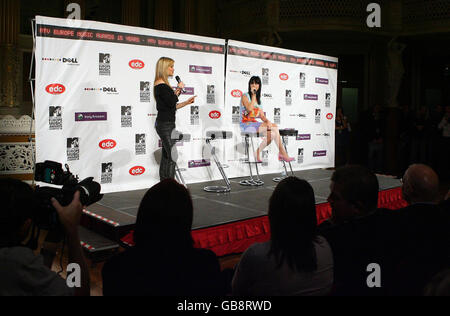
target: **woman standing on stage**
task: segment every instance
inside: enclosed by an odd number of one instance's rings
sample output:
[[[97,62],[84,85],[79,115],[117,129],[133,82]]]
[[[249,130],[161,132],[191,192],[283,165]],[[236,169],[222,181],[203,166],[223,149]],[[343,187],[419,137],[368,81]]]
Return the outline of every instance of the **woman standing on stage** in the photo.
[[[183,82],[179,83],[175,91],[171,87],[168,78],[174,76],[174,60],[163,56],[158,62],[156,68],[156,73],[154,87],[154,94],[158,113],[155,126],[157,132],[162,142],[163,151],[160,167],[160,180],[170,179],[174,179],[175,175],[175,163],[172,151],[176,142],[171,136],[176,127],[175,125],[176,119],[176,111],[195,102],[195,96],[182,103],[178,103],[179,99],[178,98],[181,94],[185,86]]]
[[[270,122],[265,115],[261,105],[261,78],[255,76],[250,79],[249,83],[248,92],[243,95],[241,101],[241,118],[240,127],[243,132],[257,132],[262,135],[263,135],[264,139],[256,153],[256,158],[258,162],[262,162],[260,154],[274,139],[279,149],[279,161],[291,162],[295,159],[289,157],[282,143],[280,133],[277,125]],[[257,118],[261,119],[263,121],[258,123]]]

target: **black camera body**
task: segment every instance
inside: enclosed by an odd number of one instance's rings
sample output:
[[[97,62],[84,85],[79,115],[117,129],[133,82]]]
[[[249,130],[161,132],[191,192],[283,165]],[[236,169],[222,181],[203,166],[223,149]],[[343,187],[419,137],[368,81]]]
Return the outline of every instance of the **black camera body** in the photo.
[[[87,178],[80,182],[70,171],[66,164],[66,171],[63,171],[62,164],[51,161],[44,161],[46,162],[36,164],[35,180],[53,185],[62,186],[62,188],[44,187],[37,186],[35,190],[36,211],[33,217],[33,221],[40,229],[51,230],[59,229],[60,225],[58,215],[51,202],[51,198],[55,198],[62,206],[69,206],[73,200],[74,195],[76,191],[80,191],[80,201],[83,206],[89,206],[99,201],[104,197],[100,193],[101,189],[101,185],[94,181],[92,177]]]

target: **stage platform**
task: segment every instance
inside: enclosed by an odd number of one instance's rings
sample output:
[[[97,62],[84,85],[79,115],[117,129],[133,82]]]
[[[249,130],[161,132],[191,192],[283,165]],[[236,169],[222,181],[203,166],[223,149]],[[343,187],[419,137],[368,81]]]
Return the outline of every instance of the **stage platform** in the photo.
[[[251,243],[268,240],[270,236],[267,213],[269,199],[277,184],[272,179],[281,175],[271,174],[260,176],[266,185],[259,187],[246,187],[238,183],[245,178],[230,179],[232,189],[230,193],[220,194],[204,192],[204,187],[214,185],[223,185],[223,181],[216,181],[186,185],[191,193],[194,205],[193,236],[196,246],[213,250],[219,256],[223,256],[244,251]],[[132,246],[132,232],[136,219],[139,203],[147,190],[140,190],[118,193],[106,194],[101,201],[89,207],[85,210],[82,222],[84,229],[82,235],[90,235],[82,241],[91,254],[106,250],[115,250],[120,246]],[[330,192],[330,180],[333,170],[317,169],[313,170],[294,172],[297,177],[307,180],[314,187],[319,223],[329,217],[331,210],[327,202],[327,198]],[[394,209],[406,205],[401,198],[400,185],[400,180],[387,176],[378,176],[380,187],[380,201],[379,206]],[[110,239],[110,244],[104,241]],[[100,238],[97,242],[96,235]]]

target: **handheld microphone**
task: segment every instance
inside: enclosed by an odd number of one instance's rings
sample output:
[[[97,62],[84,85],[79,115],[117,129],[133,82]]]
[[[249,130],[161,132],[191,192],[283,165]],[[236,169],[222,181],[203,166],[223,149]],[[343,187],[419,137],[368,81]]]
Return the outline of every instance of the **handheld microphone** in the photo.
[[[175,78],[179,84],[180,83],[182,82],[179,76],[176,76]],[[186,92],[185,89],[182,89],[182,93],[185,93]]]

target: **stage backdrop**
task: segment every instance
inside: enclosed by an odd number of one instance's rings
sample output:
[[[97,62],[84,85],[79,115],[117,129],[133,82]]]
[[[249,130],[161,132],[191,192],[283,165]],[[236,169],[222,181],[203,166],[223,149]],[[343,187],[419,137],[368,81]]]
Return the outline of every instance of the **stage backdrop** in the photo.
[[[191,136],[188,140],[178,144],[179,164],[186,182],[191,183],[220,178],[220,173],[205,160],[209,155],[204,153],[205,135],[206,130],[222,130],[224,124],[229,125],[220,114],[224,112],[224,82],[225,44],[224,40],[88,21],[78,21],[41,17],[37,17],[36,68],[36,162],[51,160],[69,165],[72,172],[81,178],[92,177],[102,184],[102,192],[106,193],[147,188],[159,182],[159,163],[161,155],[161,144],[154,128],[157,113],[153,90],[156,63],[160,57],[165,56],[175,59],[175,72],[186,84],[185,94],[180,97],[180,103],[197,94],[196,104],[177,111],[177,129]],[[173,86],[177,86],[176,79],[170,79]]]
[[[228,41],[228,48],[226,78],[226,108],[227,120],[231,124],[237,151],[229,147],[227,160],[230,165],[230,176],[236,176],[241,175],[247,170],[245,165],[240,162],[242,155],[242,139],[239,124],[241,114],[239,110],[242,95],[248,92],[248,84],[251,77],[256,76],[260,77],[262,84],[261,103],[267,118],[281,129],[298,129],[298,137],[288,137],[288,152],[290,157],[296,157],[292,165],[295,171],[309,169],[334,167],[335,159],[335,122],[337,87],[337,78],[338,58],[287,50],[234,41]],[[278,148],[273,142],[261,156],[263,163],[261,167],[264,174],[283,171],[282,165],[278,160]],[[259,145],[262,140],[256,138],[255,146]]]
[[[334,166],[334,124],[337,78],[337,59],[328,57],[230,41],[228,51],[228,68],[225,74],[225,40],[88,21],[79,21],[41,17],[37,17],[36,64],[36,161],[54,160],[70,166],[70,170],[81,178],[92,177],[102,184],[102,192],[106,193],[149,188],[159,181],[159,164],[161,156],[161,144],[154,128],[157,113],[153,90],[156,62],[162,55],[175,59],[175,72],[186,84],[186,91],[180,98],[180,103],[194,95],[198,96],[194,105],[183,108],[177,112],[177,129],[189,137],[177,145],[178,164],[187,183],[193,183],[220,179],[221,175],[212,161],[210,153],[204,141],[208,131],[232,131],[232,139],[214,141],[218,157],[224,163],[228,177],[241,177],[248,174],[247,165],[243,164],[244,150],[239,128],[239,107],[242,94],[247,91],[248,81],[252,75],[260,76],[263,83],[262,105],[269,119],[283,128],[299,129],[299,138],[289,138],[288,153],[295,157],[294,170],[330,167]],[[281,172],[282,166],[278,159],[276,146],[272,143],[263,154],[264,162],[260,173]],[[171,84],[175,87],[177,83],[171,78]]]

